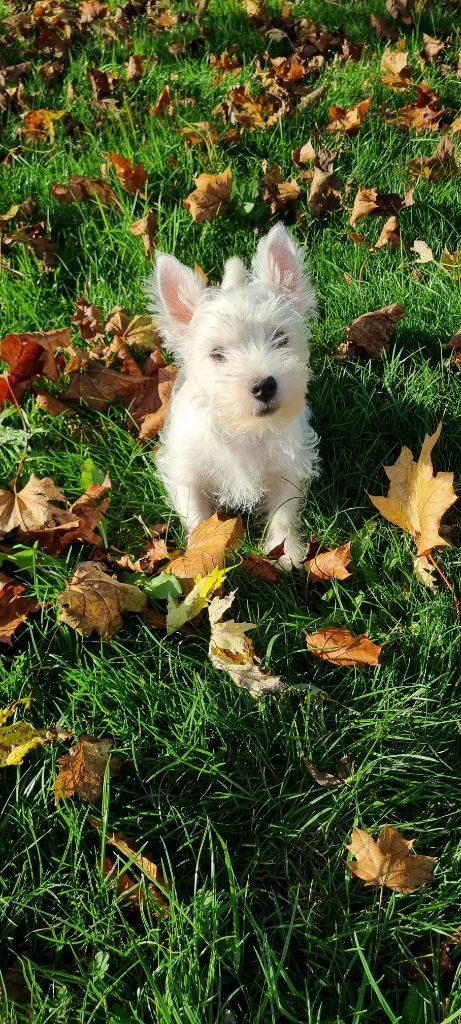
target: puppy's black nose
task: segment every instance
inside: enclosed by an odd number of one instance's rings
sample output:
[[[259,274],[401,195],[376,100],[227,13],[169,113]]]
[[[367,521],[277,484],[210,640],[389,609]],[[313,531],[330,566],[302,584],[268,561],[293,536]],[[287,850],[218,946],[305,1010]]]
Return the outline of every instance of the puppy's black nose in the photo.
[[[266,378],[259,378],[253,381],[250,387],[250,391],[253,396],[263,402],[269,402],[275,395],[277,391],[277,382],[273,376],[269,376]]]

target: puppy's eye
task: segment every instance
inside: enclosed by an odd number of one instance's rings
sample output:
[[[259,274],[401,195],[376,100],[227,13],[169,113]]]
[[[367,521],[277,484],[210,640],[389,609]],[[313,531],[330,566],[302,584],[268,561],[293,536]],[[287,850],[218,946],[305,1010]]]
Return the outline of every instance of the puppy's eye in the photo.
[[[281,348],[287,346],[289,340],[286,334],[282,331],[278,331],[275,336],[273,340],[276,347]]]
[[[225,355],[223,351],[218,349],[216,349],[211,352],[211,357],[214,361],[219,362],[223,362],[225,359]]]

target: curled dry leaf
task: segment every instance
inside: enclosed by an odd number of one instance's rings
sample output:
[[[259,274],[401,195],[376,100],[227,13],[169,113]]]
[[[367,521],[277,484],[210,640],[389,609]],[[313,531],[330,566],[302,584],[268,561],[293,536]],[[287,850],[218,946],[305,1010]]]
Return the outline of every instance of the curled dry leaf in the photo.
[[[47,744],[57,739],[68,739],[72,737],[72,733],[58,727],[53,727],[46,729],[38,729],[30,723],[23,720],[17,721],[11,725],[4,724],[15,712],[20,705],[30,706],[30,698],[23,698],[0,710],[0,767],[20,764],[28,753],[37,748]]]
[[[198,576],[205,576],[214,569],[223,567],[226,553],[235,550],[245,535],[244,525],[241,517],[224,517],[215,512],[211,517],[203,521],[194,529],[189,537],[185,553],[172,560],[165,571],[190,584],[195,581]]]
[[[278,212],[290,202],[296,201],[299,197],[300,193],[300,188],[298,183],[293,179],[287,182],[282,182],[282,172],[279,164],[275,164],[270,168],[265,160],[263,163],[264,174],[263,183],[264,186],[263,197],[264,202],[270,203],[271,212],[274,214]]]
[[[94,803],[101,797],[105,771],[108,763],[110,775],[115,776],[120,775],[121,763],[119,758],[110,756],[113,740],[109,738],[99,739],[93,736],[84,735],[78,738],[75,746],[71,748],[68,754],[58,759],[60,769],[53,786],[54,795],[57,803],[60,799],[78,795],[82,801]]]
[[[77,410],[61,401],[53,395],[44,392],[36,391],[36,399],[35,406],[40,409],[54,416],[64,415],[67,418],[76,415]]]
[[[149,112],[151,116],[156,117],[163,113],[167,113],[170,117],[174,115],[174,108],[169,86],[167,84],[160,93],[156,102],[153,107],[149,108]]]
[[[415,157],[410,160],[408,166],[411,173],[414,178],[422,177],[423,179],[437,182],[445,180],[457,175],[459,168],[455,157],[454,146],[448,136],[444,136],[431,156],[425,157]]]
[[[23,391],[32,378],[43,375],[54,381],[58,378],[59,370],[63,368],[59,363],[58,350],[68,348],[71,344],[71,332],[69,328],[63,328],[58,330],[43,332],[27,332],[19,334],[6,334],[0,345],[0,358],[8,364],[9,370],[9,379],[13,392],[18,384],[24,384]]]
[[[442,253],[441,262],[442,267],[452,275],[455,281],[461,281],[461,249],[451,253],[445,248]]]
[[[418,264],[424,264],[434,261],[434,256],[431,247],[427,245],[427,243],[422,240],[416,239],[410,249],[418,255],[414,262]]]
[[[330,121],[326,127],[327,131],[341,132],[345,132],[349,133],[355,131],[363,122],[369,110],[373,97],[369,96],[368,98],[347,109],[342,108],[338,106],[332,106],[329,111]]]
[[[315,150],[310,140],[300,148],[296,148],[292,149],[292,158],[295,164],[299,165],[312,162],[316,156]]]
[[[141,376],[135,378],[117,372],[93,360],[83,371],[74,373],[69,386],[60,397],[65,401],[82,402],[99,411],[105,411],[116,399],[123,398],[127,405],[133,400],[135,389],[147,382],[148,378]]]
[[[326,151],[321,151],[314,157],[314,172],[309,193],[309,209],[313,216],[319,216],[323,213],[338,210],[341,206],[341,183],[333,168],[333,159],[334,155]]]
[[[414,573],[419,582],[428,589],[432,591],[436,591],[436,570],[434,565],[429,560],[426,555],[420,555],[415,557],[414,562]]]
[[[105,325],[105,331],[113,335],[119,345],[124,345],[146,351],[156,351],[161,345],[160,336],[151,316],[142,314],[131,317],[126,310],[119,306],[115,306],[110,315]],[[120,354],[115,349],[116,355]]]
[[[404,308],[397,303],[363,315],[355,319],[347,329],[347,338],[338,348],[336,352],[336,358],[341,359],[345,358],[351,354],[366,355],[373,358],[378,358],[383,352],[388,350],[393,332],[396,325],[404,315]]]
[[[363,217],[369,215],[387,215],[394,214],[405,208],[413,205],[413,189],[408,189],[403,198],[396,194],[392,193],[388,194],[380,193],[374,188],[366,188],[359,186],[357,194],[355,198],[349,223],[353,227]]]
[[[94,200],[102,206],[108,206],[112,205],[120,207],[120,200],[114,191],[103,181],[80,175],[72,175],[67,184],[57,182],[52,184],[51,189],[54,198],[61,202],[85,202],[90,200]]]
[[[243,559],[242,565],[248,573],[269,583],[278,583],[280,577],[273,563],[270,559],[252,554]]]
[[[423,53],[432,61],[443,54],[447,47],[447,43],[443,40],[438,39],[426,33],[424,31],[422,36],[424,45],[423,48]]]
[[[135,165],[130,161],[126,159],[114,152],[110,152],[106,157],[114,167],[118,179],[122,186],[131,194],[136,195],[143,192],[148,179],[148,175],[144,167],[141,163]]]
[[[382,648],[371,641],[365,633],[354,637],[345,627],[323,627],[313,634],[305,634],[307,646],[310,653],[335,665],[340,665],[348,667],[360,667],[364,665],[378,666]]]
[[[24,124],[24,128],[22,133],[27,140],[32,142],[41,141],[49,141],[53,144],[55,137],[54,123],[59,120],[66,114],[66,110],[61,110],[55,111],[41,108],[34,111],[30,111],[20,115]]]
[[[225,598],[214,597],[208,608],[211,631],[209,650],[209,655],[213,665],[218,669],[227,672],[238,685],[249,691],[254,698],[258,698],[267,693],[281,692],[287,688],[280,677],[272,676],[260,668],[260,660],[256,655],[251,641],[246,634],[251,629],[255,628],[255,624],[237,622],[233,619],[225,620],[222,617],[232,604],[235,596],[235,591]]]
[[[196,188],[184,201],[184,205],[189,211],[194,221],[200,223],[214,219],[220,211],[223,205],[230,196],[232,188],[232,175],[229,167],[223,173],[218,175],[205,173],[200,174],[195,180]]]
[[[40,606],[37,599],[23,596],[27,588],[17,580],[0,571],[0,642],[11,646],[13,633],[25,620],[29,614],[38,610]]]
[[[319,553],[312,558],[304,562],[304,567],[309,574],[310,582],[313,583],[322,582],[326,580],[335,579],[344,580],[352,575],[348,568],[351,560],[351,541],[338,547]]]
[[[101,319],[99,306],[90,305],[84,297],[77,300],[75,313],[71,318],[71,323],[75,324],[79,329],[82,339],[90,344],[98,341],[104,337],[104,326]]]
[[[139,440],[145,441],[156,437],[166,420],[174,384],[178,371],[174,365],[167,364],[160,349],[152,352],[144,366],[144,376],[136,386],[129,410],[129,417],[140,427]]]
[[[383,467],[390,482],[388,496],[367,495],[372,503],[387,520],[410,534],[416,543],[418,555],[425,555],[435,547],[449,546],[449,542],[440,534],[441,519],[446,512],[457,500],[457,496],[453,488],[454,474],[446,472],[434,473],[431,457],[432,450],[440,436],[442,425],[441,422],[432,436],[426,434],[419,459],[416,463],[409,448],[403,447],[398,459],[393,465]]]
[[[60,621],[66,623],[83,636],[90,636],[94,631],[103,639],[110,639],[122,626],[122,614],[126,612],[141,613],[146,605],[146,596],[138,587],[122,583],[110,576],[99,562],[81,562],[73,576],[68,582],[64,591],[58,598],[58,604],[60,608]]]
[[[156,216],[153,210],[149,210],[146,215],[133,223],[128,229],[130,233],[136,237],[141,237],[143,242],[145,254],[147,259],[151,258],[155,249],[156,232],[157,224]]]
[[[110,500],[106,495],[111,488],[111,481],[108,472],[102,484],[91,484],[83,494],[70,506],[70,512],[79,524],[64,532],[60,531],[54,534],[50,546],[53,553],[59,553],[72,543],[76,541],[98,547],[102,547],[102,538],[100,534],[95,532],[98,525],[101,521],[107,510]]]
[[[391,117],[390,122],[404,128],[409,128],[415,131],[438,130],[440,121],[445,113],[440,98],[424,82],[422,86],[417,86],[417,100],[400,108],[396,111],[395,118]]]
[[[167,900],[159,888],[168,891],[168,885],[160,869],[146,853],[145,849],[139,851],[136,844],[123,833],[124,832],[109,832],[106,836],[106,843],[116,849],[131,862],[129,867],[135,867],[152,883],[146,888],[163,909],[163,916],[167,916],[169,905]]]
[[[409,26],[413,25],[413,14],[417,5],[417,0],[386,0],[386,9],[393,19],[400,20],[404,25]]]
[[[370,22],[371,26],[375,31],[379,39],[391,42],[396,42],[398,39],[398,34],[392,24],[387,21],[384,17],[373,13],[370,18]]]
[[[433,881],[433,866],[436,858],[418,855],[409,856],[415,841],[405,840],[396,829],[385,825],[376,841],[365,831],[357,828],[353,829],[350,845],[346,846],[356,859],[347,863],[352,875],[363,880],[366,886],[376,885],[385,886],[399,893],[411,892],[420,886]]]
[[[127,81],[139,81],[142,77],[144,73],[147,61],[147,57],[137,54],[131,54],[125,66]]]
[[[32,474],[24,488],[18,492],[5,489],[0,491],[0,533],[7,533],[19,527],[21,532],[34,534],[43,531],[57,530],[78,526],[78,520],[67,508],[67,500],[63,492],[56,487],[51,479],[46,477],[41,479]]]
[[[408,62],[408,53],[398,48],[392,49],[388,46],[384,52],[381,61],[381,69],[383,73],[381,80],[384,85],[394,91],[408,88],[413,78],[413,71]]]
[[[32,251],[36,257],[42,264],[44,269],[47,273],[54,267],[56,260],[56,254],[55,249],[48,236],[44,220],[37,223],[30,225],[23,225],[7,234],[3,235],[2,242],[2,246],[7,248],[11,245],[22,244],[28,249]]]
[[[345,755],[339,760],[339,769],[337,775],[317,769],[314,764],[307,759],[302,752],[301,760],[313,778],[321,787],[330,788],[335,788],[344,784],[351,772],[350,757]]]

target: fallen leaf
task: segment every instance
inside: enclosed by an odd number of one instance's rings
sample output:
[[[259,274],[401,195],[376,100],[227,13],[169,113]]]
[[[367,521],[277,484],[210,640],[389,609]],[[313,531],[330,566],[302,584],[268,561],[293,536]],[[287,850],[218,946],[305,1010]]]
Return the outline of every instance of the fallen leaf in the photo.
[[[51,189],[53,196],[60,202],[82,202],[94,200],[102,206],[107,206],[114,205],[120,208],[120,200],[114,191],[103,181],[80,175],[72,175],[67,184],[60,183],[56,182],[52,184]]]
[[[131,54],[125,66],[127,81],[139,81],[142,77],[144,73],[147,61],[147,57],[137,54]]]
[[[141,163],[135,165],[130,161],[126,159],[114,152],[105,155],[115,169],[118,179],[123,187],[130,193],[134,195],[142,194],[148,179],[148,174],[144,167]]]
[[[23,391],[33,378],[42,375],[53,381],[57,380],[61,368],[56,350],[68,348],[71,343],[71,332],[69,328],[63,328],[58,330],[43,332],[27,332],[19,334],[6,334],[0,345],[0,358],[8,364],[10,385],[17,395],[16,384],[24,384]]]
[[[457,117],[456,117],[449,127],[449,130],[451,134],[456,134],[460,132],[461,132],[461,115]]]
[[[71,323],[75,324],[79,329],[82,339],[91,344],[98,341],[104,337],[104,326],[101,320],[100,312],[100,308],[94,305],[90,305],[84,297],[77,300],[75,313],[71,318]]]
[[[395,118],[391,117],[391,122],[405,128],[409,128],[415,131],[434,130],[439,130],[439,123],[445,112],[441,105],[441,99],[424,83],[416,87],[417,95],[417,100],[398,109],[395,114]]]
[[[274,566],[273,562],[266,558],[252,554],[243,559],[242,566],[248,573],[269,583],[278,583],[280,578],[278,573]]]
[[[410,856],[410,852],[414,844],[414,840],[408,841],[403,839],[397,829],[385,825],[376,841],[365,831],[357,828],[353,829],[351,843],[346,847],[356,859],[347,865],[352,875],[363,880],[366,886],[376,885],[385,886],[399,893],[410,892],[422,885],[433,881],[433,866],[436,858],[418,855]]]
[[[95,68],[89,68],[87,73],[95,99],[98,103],[106,98],[111,96],[115,85],[118,79],[117,73],[110,71],[105,71]]]
[[[414,462],[410,449],[404,446],[394,465],[383,467],[390,482],[388,496],[367,495],[372,503],[387,520],[410,534],[416,543],[418,556],[426,554],[437,546],[450,546],[448,541],[439,534],[442,516],[458,500],[453,488],[454,474],[446,472],[434,473],[431,458],[432,449],[440,437],[442,422],[433,435],[426,435],[418,461]]]
[[[111,481],[108,472],[102,484],[93,483],[89,485],[85,492],[70,507],[70,513],[78,524],[67,531],[56,533],[53,538],[54,542],[51,546],[53,553],[59,553],[72,543],[76,541],[94,546],[98,548],[102,546],[103,540],[101,534],[95,532],[107,510],[110,500],[106,495],[111,488]]]
[[[36,598],[24,597],[26,589],[24,585],[17,580],[8,576],[0,571],[0,642],[11,646],[13,633],[25,620],[30,613],[38,610],[40,606]]]
[[[405,25],[409,26],[413,24],[413,12],[416,6],[417,0],[386,0],[386,9],[393,19],[398,19]]]
[[[233,619],[223,620],[223,616],[233,602],[235,595],[235,590],[225,598],[214,597],[208,608],[211,631],[209,650],[210,659],[215,668],[227,672],[236,684],[250,692],[251,696],[258,698],[267,693],[272,693],[284,691],[287,687],[280,678],[263,671],[260,667],[260,660],[255,654],[252,642],[246,635],[249,630],[255,628],[255,624],[237,622]]]
[[[264,174],[263,183],[264,186],[263,197],[264,202],[270,203],[271,212],[274,214],[278,212],[290,202],[296,201],[299,197],[300,193],[300,185],[293,179],[287,182],[282,182],[282,172],[279,165],[275,164],[270,168],[265,160],[263,163]]]
[[[414,574],[421,584],[432,591],[436,591],[436,572],[435,567],[429,560],[426,555],[420,555],[415,557],[414,562]]]
[[[128,229],[130,233],[136,237],[141,237],[143,242],[145,254],[147,259],[151,258],[155,249],[157,221],[156,216],[153,210],[149,210],[146,215],[133,223]]]
[[[398,41],[398,34],[394,27],[381,15],[371,14],[370,21],[371,26],[375,31],[379,39],[394,42]]]
[[[120,758],[109,756],[113,745],[113,739],[109,738],[99,739],[93,736],[83,735],[78,738],[75,746],[70,749],[69,753],[58,759],[59,771],[53,786],[55,801],[77,795],[84,801],[94,803],[101,797],[105,772],[108,762],[110,775],[115,776],[119,775],[121,767]]]
[[[83,371],[74,373],[69,386],[60,396],[63,401],[69,401],[82,402],[99,411],[105,411],[116,399],[123,398],[127,405],[133,400],[136,390],[149,383],[149,379],[143,376],[135,377],[121,374],[93,360]]]
[[[394,214],[405,208],[413,205],[413,189],[408,189],[403,198],[396,194],[379,193],[377,189],[371,187],[370,189],[359,186],[354,202],[351,216],[349,222],[351,226],[355,226],[359,220],[368,215],[387,215]]]
[[[146,605],[146,596],[138,587],[122,583],[110,576],[100,563],[90,561],[80,563],[71,579],[67,582],[65,591],[57,598],[60,609],[60,621],[66,623],[83,636],[90,636],[94,631],[103,639],[109,639],[122,627],[122,612],[142,612]]]
[[[145,850],[139,852],[132,840],[128,839],[123,832],[115,831],[117,832],[108,832],[105,840],[107,844],[115,848],[130,861],[130,868],[135,867],[152,883],[148,886],[148,890],[153,897],[163,907],[163,916],[166,916],[169,909],[168,901],[158,887],[160,884],[162,890],[168,891],[168,885],[159,867],[146,854]]]
[[[383,73],[381,80],[384,85],[392,90],[396,90],[407,89],[413,78],[413,71],[408,62],[408,52],[402,50],[398,48],[392,49],[388,46],[384,51],[380,66]]]
[[[119,346],[123,344],[140,350],[153,352],[160,348],[161,339],[156,327],[150,315],[142,314],[131,317],[121,306],[115,306],[110,315],[105,325],[105,331],[113,335]]]
[[[36,392],[36,399],[35,406],[54,416],[64,415],[66,417],[75,416],[77,411],[60,400],[53,395],[43,392]]]
[[[341,206],[341,197],[340,193],[341,183],[333,168],[333,154],[326,151],[321,151],[314,157],[314,172],[309,193],[309,209],[313,216],[319,216],[323,213],[338,210]]]
[[[220,568],[215,568],[206,575],[200,577],[181,603],[169,595],[166,623],[168,635],[180,629],[188,622],[194,619],[207,606],[214,591],[221,587],[227,570]]]
[[[421,177],[425,179],[437,182],[449,179],[457,175],[459,169],[457,163],[454,153],[454,146],[448,136],[444,136],[431,156],[425,157],[415,157],[410,160],[408,166],[411,173],[414,178]]]
[[[336,358],[343,359],[351,354],[366,355],[373,358],[378,358],[384,351],[388,351],[392,335],[395,327],[404,314],[404,308],[398,304],[393,304],[381,309],[364,314],[355,319],[347,329],[347,336],[345,342],[341,343],[336,352]]]
[[[373,97],[369,96],[368,98],[347,109],[342,108],[336,105],[331,107],[329,111],[330,121],[326,126],[326,130],[338,132],[353,132],[362,124],[369,110]]]
[[[221,174],[217,175],[205,173],[200,174],[195,180],[196,188],[184,201],[184,205],[189,211],[194,221],[198,223],[214,219],[221,209],[224,202],[229,198],[232,188],[232,175],[229,167]]]
[[[313,634],[305,634],[307,646],[310,653],[335,665],[341,665],[349,667],[355,666],[359,667],[366,665],[378,666],[382,648],[371,641],[365,633],[354,637],[346,628],[340,627],[323,627]]]
[[[292,160],[298,165],[314,161],[316,156],[315,150],[310,140],[300,148],[296,148],[292,149]]]
[[[71,739],[72,733],[57,727],[45,729],[38,729],[27,721],[20,720],[11,725],[3,725],[8,718],[12,716],[20,705],[30,706],[30,698],[23,698],[0,710],[0,767],[20,764],[26,755],[34,749],[47,744],[57,739]]]
[[[424,45],[423,48],[423,53],[432,61],[438,57],[446,50],[447,44],[446,42],[430,35],[424,32],[422,36]]]
[[[183,137],[185,144],[191,146],[204,145],[208,147],[214,145],[218,140],[218,136],[211,122],[205,121],[200,122],[193,122],[190,126],[185,126],[179,129],[175,129]]]
[[[149,113],[151,116],[156,117],[165,112],[170,116],[174,116],[174,108],[169,86],[167,84],[160,93],[156,102],[153,107],[149,108]]]
[[[139,440],[144,441],[155,438],[164,425],[167,417],[172,393],[178,370],[173,364],[167,364],[160,349],[151,353],[144,366],[144,377],[134,382],[136,386],[129,407],[129,419],[139,426]]]
[[[344,580],[352,575],[347,567],[351,560],[351,541],[338,547],[319,553],[304,563],[305,570],[309,573],[309,579],[311,583],[321,582],[325,580],[334,579]]]
[[[21,115],[24,125],[23,133],[26,139],[31,142],[40,141],[48,141],[52,144],[55,139],[55,134],[54,123],[66,114],[65,110],[54,111],[43,108],[34,111],[30,111]]]
[[[427,245],[427,243],[422,240],[416,239],[411,247],[410,246],[411,251],[416,253],[418,258],[414,262],[418,264],[425,264],[434,260],[434,256],[431,247]]]
[[[350,759],[348,755],[343,756],[339,762],[339,770],[337,775],[317,769],[312,762],[311,763],[302,752],[301,759],[314,780],[322,787],[327,788],[335,788],[345,783],[350,774]]]
[[[7,533],[18,527],[24,533],[34,533],[77,526],[78,522],[67,507],[67,500],[63,492],[56,487],[51,479],[47,477],[40,479],[31,473],[28,483],[18,492],[5,489],[0,490],[0,533]]]
[[[104,877],[110,886],[116,889],[118,895],[123,898],[123,906],[125,911],[140,912],[144,902],[145,898],[143,889],[131,873],[124,868],[121,870],[114,856],[106,852],[104,859]],[[102,866],[98,864],[99,869]]]
[[[214,569],[224,567],[226,551],[233,551],[244,537],[245,531],[241,517],[223,517],[215,512],[211,517],[201,522],[193,531],[188,539],[187,547],[184,554],[172,560],[165,571],[185,581],[192,582],[199,576],[206,576]]]
[[[387,246],[394,251],[399,250],[401,241],[399,221],[396,216],[391,216],[385,223],[378,239],[374,245],[370,247],[370,251],[374,252],[385,246]]]
[[[238,125],[242,129],[252,131],[260,129],[267,129],[278,123],[288,112],[290,104],[288,95],[279,95],[267,88],[260,95],[252,96],[250,89],[250,83],[246,81],[244,85],[234,86],[229,90],[226,98],[213,112],[220,113],[234,125]]]
[[[32,251],[36,257],[42,264],[44,269],[47,273],[54,267],[56,260],[56,254],[55,249],[48,235],[44,220],[37,223],[30,225],[23,225],[18,228],[3,235],[2,242],[3,247],[8,247],[11,245],[22,244],[28,249]]]
[[[461,281],[461,249],[451,253],[445,248],[442,254],[441,261],[440,261],[443,268],[453,275],[455,281]]]

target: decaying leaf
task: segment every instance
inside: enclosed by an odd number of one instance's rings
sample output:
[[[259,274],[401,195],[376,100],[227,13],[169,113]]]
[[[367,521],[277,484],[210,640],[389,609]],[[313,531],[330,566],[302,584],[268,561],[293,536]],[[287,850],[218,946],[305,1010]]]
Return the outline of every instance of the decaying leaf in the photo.
[[[33,111],[29,111],[21,115],[24,125],[23,133],[25,138],[29,141],[33,142],[38,141],[47,141],[54,142],[55,136],[54,123],[59,120],[66,114],[66,110],[61,110],[55,111],[42,108]]]
[[[98,341],[104,337],[104,326],[101,320],[100,311],[99,307],[88,303],[84,297],[77,300],[75,312],[71,318],[71,323],[75,324],[79,329],[82,339],[91,344]]]
[[[444,136],[431,156],[425,157],[415,157],[410,160],[408,166],[411,173],[414,178],[422,177],[423,179],[437,182],[445,180],[457,175],[459,168],[455,157],[454,146],[448,136]]]
[[[314,780],[322,787],[327,788],[335,788],[344,784],[351,772],[350,757],[345,755],[339,760],[339,769],[337,775],[317,769],[314,764],[307,759],[302,752],[301,760]]]
[[[222,584],[225,578],[226,570],[221,568],[216,568],[206,575],[199,577],[194,586],[181,602],[168,595],[168,605],[166,623],[168,635],[182,628],[186,623],[191,621],[208,606],[211,596]]]
[[[153,351],[144,365],[144,377],[139,379],[139,383],[135,380],[135,386],[129,406],[129,419],[139,426],[139,440],[145,441],[156,437],[166,421],[171,397],[178,370],[176,366],[166,363],[162,351],[158,349]]]
[[[274,214],[278,212],[290,202],[296,201],[299,197],[300,193],[300,185],[293,179],[284,183],[281,177],[283,177],[280,165],[274,164],[271,168],[265,160],[263,163],[264,176],[263,181],[264,188],[263,193],[263,201],[270,203],[271,212]]]
[[[408,189],[403,198],[397,194],[391,193],[390,194],[380,193],[374,188],[366,188],[359,186],[354,202],[349,224],[354,227],[362,217],[369,215],[386,215],[395,214],[404,208],[413,205],[413,189]]]
[[[39,603],[35,598],[25,597],[25,586],[17,580],[10,577],[0,571],[0,642],[11,646],[13,634],[30,613],[37,611],[40,607]]]
[[[250,692],[251,696],[257,698],[267,693],[275,693],[285,690],[286,686],[281,679],[263,671],[260,667],[260,660],[256,655],[251,641],[246,634],[251,629],[255,628],[255,624],[237,622],[233,619],[225,620],[222,617],[232,604],[235,596],[235,590],[225,598],[214,597],[208,608],[211,630],[209,649],[210,659],[215,667],[228,673],[237,684]]]
[[[161,91],[153,107],[148,108],[151,116],[156,117],[163,113],[167,113],[170,117],[174,115],[174,107],[171,95],[170,88],[167,84]]]
[[[253,554],[251,554],[242,560],[242,566],[252,575],[265,581],[271,583],[278,583],[280,578],[279,574],[276,569],[273,562],[269,559]]]
[[[150,884],[147,888],[152,897],[160,904],[163,909],[162,916],[167,916],[169,908],[168,902],[160,889],[168,891],[168,885],[159,867],[147,855],[145,851],[138,851],[137,846],[121,832],[109,832],[106,836],[106,843],[113,847],[130,861],[130,868],[135,867],[147,878]]]
[[[313,216],[319,216],[323,213],[338,210],[341,206],[341,183],[333,168],[333,154],[326,151],[320,151],[314,158],[314,170],[309,193],[309,209]]]
[[[454,474],[447,472],[434,473],[431,457],[432,450],[441,435],[442,423],[440,423],[433,435],[426,435],[418,461],[414,462],[410,448],[403,447],[398,459],[392,466],[385,466],[384,470],[390,481],[390,488],[387,496],[368,495],[372,503],[387,520],[410,534],[416,543],[418,555],[425,555],[435,547],[449,546],[449,542],[440,534],[441,519],[446,512],[457,500],[457,496],[453,488]]]
[[[0,532],[7,533],[18,527],[23,533],[34,533],[78,526],[78,521],[67,508],[67,499],[63,493],[56,487],[51,479],[46,477],[40,480],[33,473],[24,488],[20,491],[0,490]],[[60,505],[66,506],[61,509]]]
[[[423,40],[423,55],[427,56],[431,62],[442,55],[446,49],[447,45],[445,41],[432,36],[427,33],[423,32],[422,36]]]
[[[335,578],[336,579],[344,580],[352,575],[347,567],[351,560],[351,541],[336,548],[334,548],[317,554],[304,563],[304,567],[309,574],[310,583],[316,583]]]
[[[57,182],[52,184],[51,189],[53,196],[60,202],[82,202],[93,200],[103,206],[107,206],[114,205],[120,208],[120,200],[114,191],[103,181],[80,175],[72,175],[67,184]]]
[[[433,866],[436,858],[418,855],[409,856],[415,841],[404,840],[396,828],[384,826],[376,842],[366,831],[357,828],[353,829],[351,843],[346,847],[356,859],[347,863],[352,875],[363,880],[366,886],[376,885],[385,886],[399,893],[411,892],[420,886],[433,881]]]
[[[97,547],[101,547],[103,542],[101,534],[95,531],[106,512],[109,505],[110,499],[107,495],[111,488],[111,481],[108,472],[102,484],[90,484],[86,491],[70,507],[70,512],[72,516],[79,524],[64,532],[59,531],[53,537],[54,542],[51,546],[54,553],[59,553],[70,544],[76,541]]]
[[[27,332],[19,334],[6,334],[0,345],[0,358],[8,363],[10,380],[13,384],[19,381],[29,382],[34,376],[43,375],[54,381],[58,378],[59,368],[57,350],[70,347],[71,341],[71,332],[68,327],[56,330],[43,332]]]
[[[141,237],[143,242],[145,254],[147,259],[151,258],[155,249],[155,245],[157,222],[156,216],[153,210],[149,210],[147,214],[143,217],[131,224],[129,228],[130,233],[136,237]]]
[[[368,98],[347,109],[342,108],[338,106],[332,106],[329,111],[330,121],[326,127],[327,131],[342,132],[349,133],[355,131],[363,122],[369,110],[373,97],[369,96]]]
[[[396,90],[407,89],[413,78],[413,71],[408,62],[408,52],[404,51],[398,47],[394,49],[387,47],[384,52],[381,61],[381,69],[383,73],[381,80],[384,85],[392,90]]]
[[[401,127],[411,129],[415,131],[438,130],[440,121],[445,113],[438,95],[424,83],[416,87],[417,99],[415,103],[407,104],[396,111],[395,116],[391,116],[390,121]]]
[[[66,623],[83,636],[90,636],[94,631],[103,639],[110,639],[122,626],[122,613],[129,612],[141,613],[146,605],[146,596],[138,587],[120,582],[115,578],[110,576],[99,562],[81,562],[73,576],[68,582],[64,591],[58,598],[58,604],[60,608],[60,621]]]
[[[101,797],[105,771],[108,763],[111,777],[119,775],[121,767],[120,758],[109,755],[113,744],[113,739],[109,738],[99,739],[93,736],[84,735],[78,738],[75,746],[70,749],[69,753],[58,759],[60,767],[59,772],[53,786],[56,802],[61,799],[77,795],[84,801],[94,803]]]
[[[4,725],[5,721],[14,714],[18,707],[22,704],[29,708],[31,698],[23,698],[0,710],[0,767],[20,764],[26,755],[33,750],[57,739],[71,739],[72,733],[57,727],[45,729],[38,729],[29,722],[22,720],[17,721],[11,725]]]
[[[245,530],[241,517],[224,517],[215,512],[211,517],[201,522],[193,531],[189,537],[185,553],[172,560],[165,571],[182,580],[192,582],[199,576],[205,576],[214,569],[223,567],[226,552],[234,550],[245,536]]]
[[[420,239],[416,239],[410,249],[418,255],[414,262],[420,264],[424,264],[434,261],[434,256],[431,247],[427,245],[427,243]]]
[[[83,371],[74,373],[69,386],[60,397],[64,401],[82,402],[100,411],[105,411],[111,403],[120,398],[124,399],[125,404],[129,405],[137,391],[148,379],[141,375],[135,378],[117,372],[93,360]]]
[[[126,159],[114,152],[110,152],[106,157],[114,167],[118,179],[123,187],[130,193],[134,195],[139,193],[143,193],[148,178],[148,174],[142,164],[135,165],[130,161]]]
[[[184,205],[189,211],[194,221],[200,223],[214,219],[220,211],[223,205],[230,196],[232,188],[232,175],[229,167],[223,173],[218,175],[205,173],[200,174],[195,180],[196,188],[184,201]]]
[[[346,628],[340,627],[323,627],[313,634],[305,634],[308,651],[318,657],[333,664],[350,667],[354,666],[359,667],[366,665],[378,666],[381,652],[381,647],[372,642],[365,633],[354,637]]]
[[[295,164],[300,165],[314,161],[316,154],[311,139],[300,148],[297,147],[292,149],[292,158]]]
[[[355,319],[347,329],[347,338],[336,350],[336,358],[341,359],[345,358],[351,354],[366,355],[376,359],[389,349],[390,341],[395,327],[404,314],[404,308],[397,303],[363,315]]]

